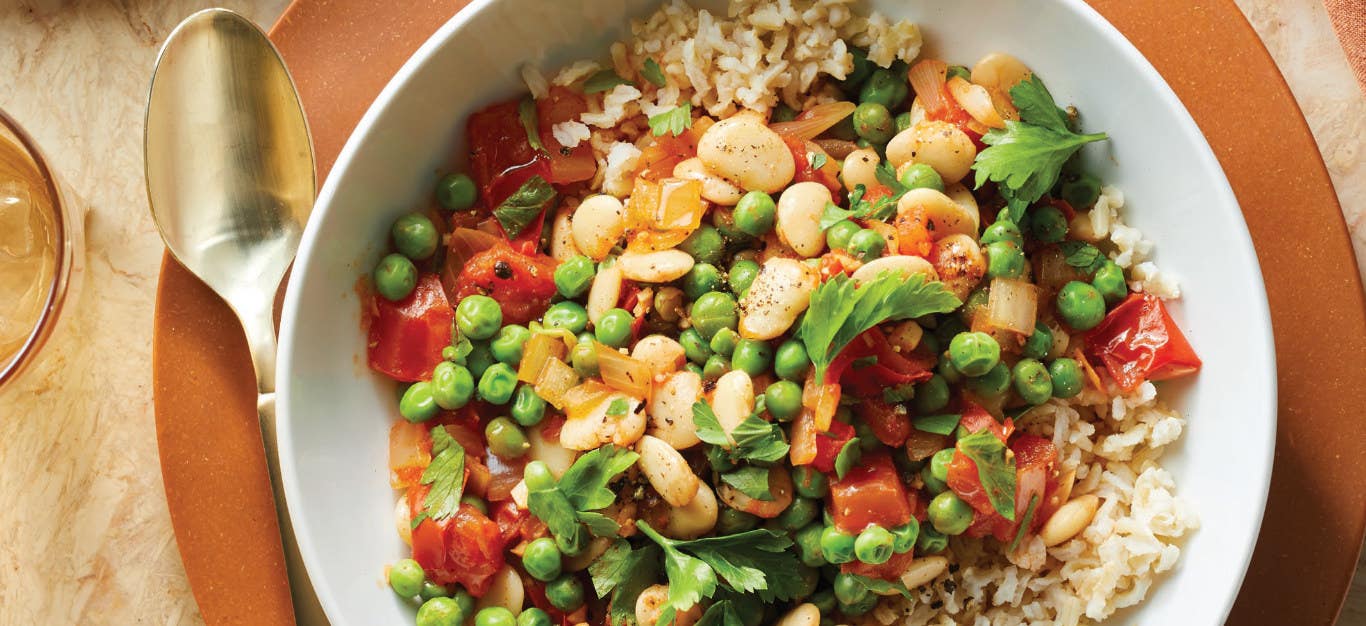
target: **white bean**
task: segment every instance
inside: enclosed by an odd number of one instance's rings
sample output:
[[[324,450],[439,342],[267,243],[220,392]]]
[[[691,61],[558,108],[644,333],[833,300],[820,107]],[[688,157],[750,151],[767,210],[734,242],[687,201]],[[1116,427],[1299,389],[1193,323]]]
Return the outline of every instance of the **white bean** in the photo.
[[[494,574],[491,585],[482,597],[477,600],[476,607],[480,610],[491,607],[501,607],[506,608],[516,615],[521,613],[525,599],[525,590],[521,579],[516,570],[509,565],[505,565]]]
[[[718,515],[718,507],[716,497],[710,486],[704,482],[699,481],[696,494],[686,506],[669,509],[667,524],[662,532],[667,536],[678,539],[691,539],[699,537],[709,532],[714,528]]]
[[[669,375],[654,391],[649,404],[649,434],[664,441],[676,449],[685,449],[697,445],[700,441],[696,434],[696,427],[693,419],[692,406],[703,397],[703,389],[701,377],[696,373],[684,370]]]
[[[744,191],[725,179],[715,175],[708,171],[702,161],[697,156],[679,162],[673,169],[673,176],[677,178],[696,180],[702,183],[701,196],[707,201],[720,206],[735,206],[744,194]]]
[[[989,90],[997,90],[1006,93],[1017,84],[1030,76],[1031,71],[1022,61],[1011,55],[994,51],[982,58],[971,70],[971,82],[980,85]]]
[[[1039,537],[1043,540],[1045,546],[1052,547],[1062,543],[1072,538],[1082,531],[1091,522],[1099,507],[1099,500],[1097,496],[1088,494],[1076,498],[1061,506],[1044,524],[1039,533]]]
[[[936,241],[931,253],[931,261],[939,275],[940,280],[961,300],[965,300],[980,281],[986,270],[986,261],[977,242],[972,236],[964,234],[953,234]]]
[[[938,280],[938,275],[931,263],[920,257],[908,255],[895,255],[878,258],[862,265],[851,276],[855,282],[861,282],[873,279],[884,273],[898,274],[907,277],[919,274],[925,275],[928,281]]]
[[[832,195],[829,189],[820,183],[812,181],[795,183],[783,191],[777,203],[775,229],[780,240],[803,257],[814,257],[821,253],[825,245],[824,234],[819,226],[820,217],[826,205],[832,201]]]
[[[880,158],[875,150],[870,148],[864,148],[852,152],[843,160],[842,175],[844,185],[847,190],[853,190],[856,186],[861,184],[869,188],[878,183],[875,172],[877,166],[880,162]]]
[[[917,188],[906,192],[898,201],[897,208],[898,216],[922,213],[927,222],[927,226],[935,239],[954,234],[975,235],[978,229],[978,216],[976,211],[962,205],[946,194],[931,188]]]
[[[576,457],[575,453],[555,442],[548,441],[543,437],[541,425],[526,429],[527,438],[530,445],[528,452],[528,460],[540,460],[545,463],[553,475],[558,478],[571,466]]]
[[[635,606],[635,614],[637,626],[655,626],[668,601],[669,586],[662,584],[655,584],[643,590],[637,598]],[[687,610],[676,613],[673,626],[692,626],[701,616],[701,604],[695,604]]]
[[[573,240],[572,221],[573,208],[564,207],[557,212],[551,227],[550,254],[553,259],[562,262],[580,253]]]
[[[934,580],[946,570],[948,565],[948,559],[942,556],[927,556],[915,559],[909,567],[901,574],[901,581],[906,588],[913,590]]]
[[[773,626],[818,626],[820,619],[820,611],[818,607],[812,603],[807,602],[797,606],[792,609],[777,621]]]
[[[600,261],[608,255],[624,232],[624,207],[621,201],[612,196],[599,194],[585,198],[573,213],[571,220],[571,229],[573,242],[578,250],[596,261]]]
[[[617,264],[625,278],[636,281],[651,283],[666,283],[683,277],[693,266],[695,262],[692,256],[680,250],[669,249],[659,251],[642,253],[629,251],[624,252],[618,259]]]
[[[644,433],[646,420],[642,413],[638,411],[641,401],[621,394],[612,394],[601,401],[594,409],[584,416],[572,419],[567,419],[561,429],[560,438],[560,445],[571,450],[585,451],[594,449],[604,444],[609,443],[624,447],[635,443]],[[624,400],[629,404],[626,416],[609,416],[607,413],[612,401],[619,399]]]
[[[398,533],[406,545],[412,545],[411,509],[406,494],[399,497],[395,505],[395,523]]]
[[[939,121],[923,121],[899,133],[888,143],[886,150],[887,157],[898,170],[908,162],[929,164],[941,176],[945,183],[959,182],[969,171],[976,156],[976,147],[968,136],[953,124]]]
[[[645,434],[636,445],[640,456],[638,466],[649,482],[665,501],[676,507],[686,506],[695,496],[699,480],[680,453],[666,442]]]
[[[600,268],[595,277],[586,300],[586,310],[590,321],[596,324],[605,313],[616,307],[621,292],[623,277],[621,268],[615,264],[610,267]]]
[[[736,426],[754,411],[755,394],[752,380],[748,374],[741,370],[733,370],[721,376],[716,382],[711,405],[722,428],[729,436]]]
[[[655,380],[662,380],[662,377],[677,371],[684,363],[686,359],[684,349],[679,342],[664,335],[648,335],[639,340],[633,348],[631,354],[632,358],[646,362],[650,365],[654,374]]]
[[[811,293],[817,286],[819,278],[815,270],[803,263],[789,258],[775,257],[764,262],[749,289],[739,304],[740,308],[739,333],[747,339],[766,340],[776,338],[788,330],[802,312],[809,306]]]
[[[957,204],[962,214],[970,216],[973,231],[966,234],[975,235],[980,228],[980,210],[976,198],[968,188],[961,183],[954,183],[946,186],[945,194]]]
[[[751,112],[743,112],[713,124],[700,138],[697,151],[698,157],[709,170],[745,190],[758,190],[773,194],[788,184],[795,174],[795,161],[787,146],[778,134],[766,126],[762,116]]]

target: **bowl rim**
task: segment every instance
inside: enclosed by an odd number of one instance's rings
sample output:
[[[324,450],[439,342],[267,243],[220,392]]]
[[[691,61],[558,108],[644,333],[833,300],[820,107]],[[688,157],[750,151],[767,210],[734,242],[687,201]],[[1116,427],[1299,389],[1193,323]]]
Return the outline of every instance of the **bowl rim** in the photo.
[[[1243,311],[1254,326],[1247,338],[1266,359],[1259,373],[1264,382],[1259,403],[1264,413],[1251,423],[1264,425],[1258,436],[1265,445],[1250,456],[1259,461],[1250,482],[1255,488],[1253,531],[1241,543],[1233,576],[1227,579],[1218,614],[1220,624],[1228,617],[1245,578],[1264,519],[1275,450],[1277,422],[1277,367],[1269,304],[1262,272],[1246,221],[1226,175],[1206,137],[1170,85],[1140,51],[1117,28],[1083,0],[1053,0],[1083,20],[1114,46],[1117,53],[1137,71],[1146,88],[1174,112],[1180,133],[1195,137],[1197,160],[1216,174],[1211,191],[1226,205],[1238,209],[1235,231],[1224,233],[1231,249],[1223,252],[1236,255],[1250,269],[1252,309]],[[300,475],[294,448],[291,411],[293,355],[293,330],[300,322],[300,292],[310,273],[305,262],[319,245],[318,232],[332,210],[342,176],[350,168],[366,138],[375,130],[376,122],[416,75],[464,26],[499,0],[474,0],[439,27],[395,72],[349,135],[319,193],[304,233],[289,281],[281,314],[279,367],[276,374],[279,400],[277,421],[280,464],[287,501],[298,502],[301,494]],[[309,513],[302,506],[291,508],[291,519],[306,566],[317,572],[323,546],[314,546],[313,537],[304,531]],[[314,583],[324,610],[334,622],[345,623],[330,588]]]

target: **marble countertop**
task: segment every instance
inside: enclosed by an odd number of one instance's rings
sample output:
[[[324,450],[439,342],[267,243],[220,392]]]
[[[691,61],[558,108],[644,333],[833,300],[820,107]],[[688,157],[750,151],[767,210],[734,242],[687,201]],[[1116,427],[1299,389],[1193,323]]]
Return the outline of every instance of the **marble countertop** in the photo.
[[[0,3],[0,105],[36,138],[71,191],[69,199],[84,208],[87,241],[85,277],[41,363],[0,395],[0,624],[200,624],[200,619],[180,562],[164,497],[156,449],[150,366],[153,301],[162,249],[145,203],[141,146],[144,97],[158,45],[183,16],[212,3],[207,0],[11,0]],[[1305,113],[1335,183],[1363,270],[1366,258],[1366,100],[1355,83],[1320,0],[1237,0],[1280,66]],[[224,0],[220,3],[266,25],[274,22],[288,0]],[[1366,623],[1366,586],[1359,576],[1341,623]]]

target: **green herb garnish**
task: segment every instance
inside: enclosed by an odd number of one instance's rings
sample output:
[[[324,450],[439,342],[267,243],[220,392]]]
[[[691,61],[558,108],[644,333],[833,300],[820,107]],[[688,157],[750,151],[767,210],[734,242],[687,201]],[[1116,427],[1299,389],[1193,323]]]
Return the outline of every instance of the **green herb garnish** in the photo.
[[[433,459],[420,477],[420,484],[430,486],[430,490],[424,499],[423,506],[427,509],[419,518],[424,517],[439,520],[450,518],[459,508],[464,486],[465,450],[446,430],[444,426],[437,426],[431,430]],[[415,519],[413,524],[420,524],[420,519]]]
[[[861,460],[862,452],[862,446],[858,437],[856,437],[846,442],[837,455],[834,461],[834,467],[837,478],[843,479],[848,472]]]
[[[619,85],[625,84],[630,85],[631,81],[623,78],[610,69],[604,69],[594,74],[584,81],[583,88],[584,94],[591,94],[608,91]]]
[[[670,584],[670,605],[679,610],[686,610],[702,597],[712,597],[719,584],[739,593],[756,593],[766,602],[790,600],[802,589],[797,573],[798,560],[791,548],[792,541],[785,533],[763,529],[758,529],[736,534],[685,541],[668,539],[658,534],[647,522],[637,521],[637,528],[663,549],[667,574]]]
[[[653,58],[647,58],[644,63],[641,74],[646,80],[657,87],[663,88],[667,82],[661,67]]]
[[[1023,519],[1020,524],[1015,536],[1009,546],[1007,551],[1012,552],[1016,549],[1019,543],[1027,531],[1031,523],[1040,499],[1039,494],[1032,495]]]
[[[542,215],[543,212],[556,196],[556,190],[544,179],[538,175],[533,175],[515,192],[504,200],[494,209],[493,214],[509,238],[515,237]]]
[[[753,466],[746,466],[721,475],[722,481],[730,485],[745,495],[760,501],[773,501],[774,497],[769,488],[769,469]]]
[[[1065,241],[1059,244],[1060,249],[1065,256],[1066,264],[1086,274],[1092,274],[1104,264],[1106,257],[1098,248],[1091,244],[1079,241]]]
[[[693,405],[694,423],[697,435],[704,442],[718,446],[728,451],[732,460],[743,460],[763,462],[774,462],[786,456],[790,448],[784,437],[781,427],[769,422],[754,414],[747,417],[738,424],[729,435],[726,434],[712,408],[703,402],[699,401]]]
[[[915,428],[922,431],[945,436],[952,434],[954,430],[958,425],[961,419],[961,414],[944,414],[938,415],[921,416],[913,419],[912,423]]]
[[[691,114],[691,103],[685,103],[667,111],[655,115],[648,118],[648,123],[654,136],[660,136],[668,133],[677,136],[690,127],[692,123]]]
[[[534,99],[527,97],[520,101],[518,111],[519,119],[525,131],[528,142],[532,148],[538,151],[546,151],[539,135],[539,123],[536,104]]]
[[[959,439],[957,443],[958,452],[965,455],[976,464],[979,479],[993,507],[1001,516],[1010,521],[1016,521],[1015,493],[1016,487],[1016,471],[1014,459],[1007,456],[1005,444],[988,430],[982,430]]]

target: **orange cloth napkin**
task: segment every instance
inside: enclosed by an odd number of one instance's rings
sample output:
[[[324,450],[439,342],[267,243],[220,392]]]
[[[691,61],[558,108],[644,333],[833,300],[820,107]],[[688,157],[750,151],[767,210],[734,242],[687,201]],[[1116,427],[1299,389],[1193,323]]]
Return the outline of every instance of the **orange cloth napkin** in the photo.
[[[1366,93],[1366,0],[1323,0],[1331,21],[1362,90]]]

